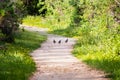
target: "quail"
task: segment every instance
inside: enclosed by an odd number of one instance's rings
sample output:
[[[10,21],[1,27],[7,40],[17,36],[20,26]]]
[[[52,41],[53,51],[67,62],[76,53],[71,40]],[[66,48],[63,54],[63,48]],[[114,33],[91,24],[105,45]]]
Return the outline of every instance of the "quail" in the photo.
[[[68,41],[68,39],[66,39],[65,42],[66,44]]]
[[[53,39],[53,43],[56,43],[55,39],[54,41]]]
[[[61,40],[59,40],[58,42],[60,45],[61,41]]]

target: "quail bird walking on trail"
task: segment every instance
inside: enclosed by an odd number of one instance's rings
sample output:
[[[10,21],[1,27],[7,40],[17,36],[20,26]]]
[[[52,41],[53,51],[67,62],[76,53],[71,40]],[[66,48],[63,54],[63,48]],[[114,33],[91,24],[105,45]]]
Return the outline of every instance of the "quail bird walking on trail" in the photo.
[[[61,41],[61,40],[59,40],[58,42],[60,45]]]
[[[68,39],[66,39],[65,42],[66,44],[68,41]]]
[[[54,41],[53,39],[53,43],[56,43],[55,39]]]

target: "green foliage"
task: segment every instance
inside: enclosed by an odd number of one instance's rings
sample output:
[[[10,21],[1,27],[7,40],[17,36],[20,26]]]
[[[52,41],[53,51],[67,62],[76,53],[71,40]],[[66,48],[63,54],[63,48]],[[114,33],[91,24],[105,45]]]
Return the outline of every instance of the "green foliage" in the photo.
[[[19,0],[15,1],[5,0],[7,1],[2,1],[2,3],[0,3],[0,29],[1,31],[0,32],[4,34],[5,35],[4,39],[1,40],[8,42],[11,42],[9,43],[14,42],[14,37],[15,31],[18,29],[19,25],[20,21],[21,23],[21,19],[24,15],[25,14],[21,14],[24,10],[23,6],[22,5],[22,1]]]
[[[42,36],[41,35],[37,33],[30,32],[24,31],[26,32],[21,32],[14,36],[17,38],[15,39],[16,43],[12,43],[12,44],[7,43],[5,44],[7,47],[7,49],[5,53],[4,54],[4,50],[0,50],[0,80],[28,80],[28,79],[32,73],[33,72],[35,71],[35,64],[32,59],[28,53],[29,53],[39,47],[41,43],[45,40],[46,40],[46,37]],[[0,44],[4,44],[5,43],[1,43],[0,41]]]
[[[25,6],[28,14],[31,15],[39,15],[39,10],[38,12],[39,8],[37,5],[39,1],[40,0],[25,0],[24,3]]]
[[[45,16],[47,12],[47,8],[45,2],[45,0],[39,0],[38,4],[37,2],[37,7],[39,7],[39,10],[38,11],[40,15]]]
[[[29,15],[40,15],[45,16],[47,11],[46,4],[45,5],[45,0],[23,0],[24,4],[24,6],[25,6],[27,11]]]
[[[39,16],[29,16],[23,19],[23,24],[26,25],[31,25],[29,26],[33,25],[39,27],[46,27],[50,28],[51,31],[56,30],[63,29],[67,28],[72,21],[73,20],[71,20],[74,9],[72,5],[71,5],[69,1],[71,0],[56,0],[58,1],[54,0],[45,0],[45,2],[43,3],[39,3],[41,4],[45,4],[45,7],[43,7],[47,9],[46,16],[43,18]]]
[[[100,0],[95,0],[93,4],[92,2],[86,0],[85,4],[82,6],[85,6],[84,13],[82,17],[82,21],[80,23],[80,28],[76,28],[79,29],[76,33],[79,33],[79,35],[76,35],[80,38],[79,39],[77,43],[74,48],[73,54],[77,57],[81,59],[93,67],[95,67],[103,70],[108,73],[111,73],[111,78],[114,80],[119,80],[120,78],[120,73],[117,71],[120,71],[120,63],[119,65],[120,57],[119,55],[120,51],[120,38],[119,29],[120,27],[116,21],[115,23],[114,17],[117,14],[110,14],[112,13],[116,13],[116,11],[112,12],[111,7],[111,5],[115,5],[115,1],[114,3],[113,0],[108,0],[104,1]]]

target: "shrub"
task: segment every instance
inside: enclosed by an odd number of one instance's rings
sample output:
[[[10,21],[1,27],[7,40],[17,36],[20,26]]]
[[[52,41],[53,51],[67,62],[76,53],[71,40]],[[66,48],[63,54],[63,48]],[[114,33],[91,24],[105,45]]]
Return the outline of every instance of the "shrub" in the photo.
[[[14,37],[15,31],[18,29],[19,25],[20,21],[21,23],[21,18],[23,17],[23,13],[24,9],[22,3],[23,2],[19,0],[15,1],[5,0],[1,0],[0,7],[0,26],[1,34],[2,32],[5,36],[5,38],[1,40],[8,42],[14,42]]]

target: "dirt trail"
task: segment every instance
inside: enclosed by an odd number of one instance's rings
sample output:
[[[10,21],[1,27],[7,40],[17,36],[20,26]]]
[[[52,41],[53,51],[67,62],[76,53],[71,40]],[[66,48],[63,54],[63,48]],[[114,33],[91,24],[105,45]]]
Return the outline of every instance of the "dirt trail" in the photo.
[[[39,32],[45,35],[47,35],[48,38],[46,42],[44,42],[41,46],[41,48],[39,48],[33,52],[31,53],[32,57],[34,60],[36,64],[37,69],[35,73],[31,76],[29,80],[107,80],[109,79],[105,78],[105,74],[101,71],[96,70],[89,67],[85,64],[79,60],[74,57],[71,53],[71,52],[73,48],[74,43],[75,45],[76,40],[72,38],[68,38],[60,36],[49,34],[46,33],[46,29],[41,29],[25,27],[25,29],[26,29]],[[67,38],[68,40],[68,41],[66,44],[65,41]],[[53,43],[53,40],[57,41],[56,42],[56,43]],[[57,43],[60,41],[58,40],[61,40],[61,43]]]

